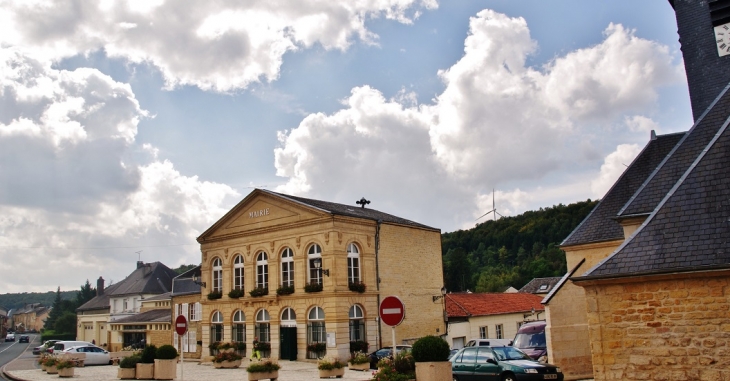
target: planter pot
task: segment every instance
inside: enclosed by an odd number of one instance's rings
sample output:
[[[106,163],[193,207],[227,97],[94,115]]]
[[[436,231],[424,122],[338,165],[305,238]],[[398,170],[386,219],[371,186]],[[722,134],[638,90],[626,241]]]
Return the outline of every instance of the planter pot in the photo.
[[[58,370],[58,376],[61,377],[67,378],[70,377],[74,377],[74,367],[69,368],[59,369]]]
[[[443,362],[416,362],[416,379],[419,381],[433,381],[452,380],[452,364],[448,361]]]
[[[340,369],[324,370],[318,370],[319,374],[319,378],[330,378],[332,377],[341,378],[343,377],[345,372],[345,368],[338,368]]]
[[[47,367],[46,372],[49,374],[57,374],[58,372],[57,368],[54,364],[54,366]]]
[[[44,372],[48,371],[47,370],[47,366],[42,364],[41,365],[41,370]]]
[[[278,369],[277,371],[269,372],[260,372],[248,373],[248,381],[263,380],[268,379],[274,381],[276,381],[278,377]]]
[[[214,363],[214,367],[217,368],[238,368],[241,364],[241,360],[237,360],[235,361],[225,361],[218,363]]]
[[[149,380],[154,378],[154,364],[151,364],[140,363],[136,364],[136,376],[135,374],[136,379],[142,379]]]
[[[118,368],[118,378],[121,379],[135,379],[136,375],[136,369],[134,368]]]
[[[167,359],[165,360],[155,359],[154,370],[154,379],[159,380],[174,380],[176,376],[177,370],[177,359]]]
[[[351,370],[365,371],[369,371],[370,369],[370,364],[368,363],[363,363],[361,364],[349,364],[348,367]]]

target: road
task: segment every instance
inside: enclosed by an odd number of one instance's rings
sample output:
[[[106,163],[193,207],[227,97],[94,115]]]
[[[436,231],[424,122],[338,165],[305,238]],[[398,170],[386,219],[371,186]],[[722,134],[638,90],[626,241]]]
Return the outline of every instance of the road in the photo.
[[[26,359],[33,359],[37,357],[31,353],[33,347],[40,345],[40,334],[27,334],[30,338],[30,343],[18,343],[17,340],[20,335],[16,334],[16,342],[4,342],[4,340],[0,340],[0,369],[10,362],[17,358]],[[7,380],[4,376],[0,372],[0,379]]]

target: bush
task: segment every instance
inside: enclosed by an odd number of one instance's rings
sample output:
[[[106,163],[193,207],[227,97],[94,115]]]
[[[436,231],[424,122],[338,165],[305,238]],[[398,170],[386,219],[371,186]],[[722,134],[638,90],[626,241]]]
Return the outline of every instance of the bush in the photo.
[[[221,343],[219,342],[213,342],[208,345],[209,349],[214,350],[218,349]]]
[[[272,372],[280,369],[280,366],[276,363],[268,360],[263,362],[256,362],[251,364],[246,368],[247,372],[251,373],[262,372]]]
[[[155,345],[150,344],[150,345],[145,346],[141,354],[141,358],[140,363],[151,364],[153,364],[156,356],[156,351],[157,349]]]
[[[222,298],[222,292],[216,291],[212,291],[208,293],[207,298],[210,300],[214,300]]]
[[[307,283],[304,288],[305,292],[310,293],[317,292],[321,292],[323,289],[323,285],[320,283]]]
[[[176,359],[178,355],[178,353],[176,349],[171,345],[162,345],[161,347],[157,348],[155,356],[155,359],[164,360],[169,360]]]
[[[43,365],[47,367],[52,367],[57,365],[58,361],[58,359],[54,357],[50,357],[50,356],[44,360]]]
[[[368,355],[363,352],[358,352],[353,353],[349,361],[350,364],[356,365],[360,364],[369,363],[370,361]]]
[[[56,365],[56,368],[60,370],[60,369],[64,369],[71,368],[75,367],[75,363],[72,361],[65,360],[63,361],[58,361]]]
[[[344,368],[346,364],[342,362],[337,358],[332,359],[326,358],[324,358],[319,361],[318,362],[318,369],[321,370],[328,370],[339,369]]]
[[[360,293],[364,293],[366,290],[366,286],[364,283],[360,282],[356,282],[352,283],[349,283],[348,286],[349,290]]]
[[[281,286],[276,290],[277,295],[288,295],[293,294],[295,290],[294,286]]]
[[[258,287],[249,292],[249,293],[251,297],[259,297],[263,296],[268,295],[268,288]]]
[[[417,340],[412,347],[412,355],[416,362],[439,362],[448,361],[450,351],[448,343],[440,337],[432,336],[426,336]]]
[[[72,334],[57,334],[50,330],[46,330],[41,336],[41,342],[44,342],[48,340],[71,341],[76,340],[76,335]]]
[[[137,363],[141,362],[141,356],[139,355],[134,355],[125,357],[120,361],[119,366],[121,368],[126,368],[128,369],[135,368]]]
[[[393,367],[397,372],[403,374],[409,374],[415,372],[415,362],[413,357],[410,352],[402,351],[398,352],[392,362]]]
[[[415,374],[402,374],[397,372],[390,361],[382,361],[388,359],[382,359],[378,364],[379,371],[374,374],[372,381],[407,381],[415,378]]]
[[[236,299],[240,298],[244,296],[244,291],[240,289],[234,289],[229,292],[228,295],[229,298]]]
[[[241,360],[242,358],[243,357],[234,352],[221,352],[214,357],[213,362],[217,363],[221,363],[225,361],[234,361]]]

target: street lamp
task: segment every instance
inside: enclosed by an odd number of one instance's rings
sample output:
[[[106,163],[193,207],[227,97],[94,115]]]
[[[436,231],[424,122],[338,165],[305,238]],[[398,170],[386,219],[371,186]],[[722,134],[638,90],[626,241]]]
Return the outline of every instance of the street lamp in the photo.
[[[193,275],[192,279],[194,283],[202,287],[202,288],[206,288],[206,282],[204,282],[200,281],[201,277],[198,275]]]
[[[313,261],[313,264],[315,268],[315,270],[319,272],[321,277],[322,274],[327,276],[329,277],[330,276],[330,272],[329,269],[324,269],[320,266],[322,266],[322,260],[320,259],[318,259]]]
[[[446,291],[445,287],[443,287],[439,290],[441,291],[441,295],[432,296],[433,303],[440,299],[444,298]]]

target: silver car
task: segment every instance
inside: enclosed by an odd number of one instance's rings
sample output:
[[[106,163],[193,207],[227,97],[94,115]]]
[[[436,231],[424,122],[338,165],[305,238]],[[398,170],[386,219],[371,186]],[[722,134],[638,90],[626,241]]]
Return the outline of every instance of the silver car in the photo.
[[[64,350],[63,353],[85,353],[86,355],[84,365],[109,365],[112,363],[109,352],[101,348],[94,345],[85,345],[83,346],[77,346],[69,348]]]

